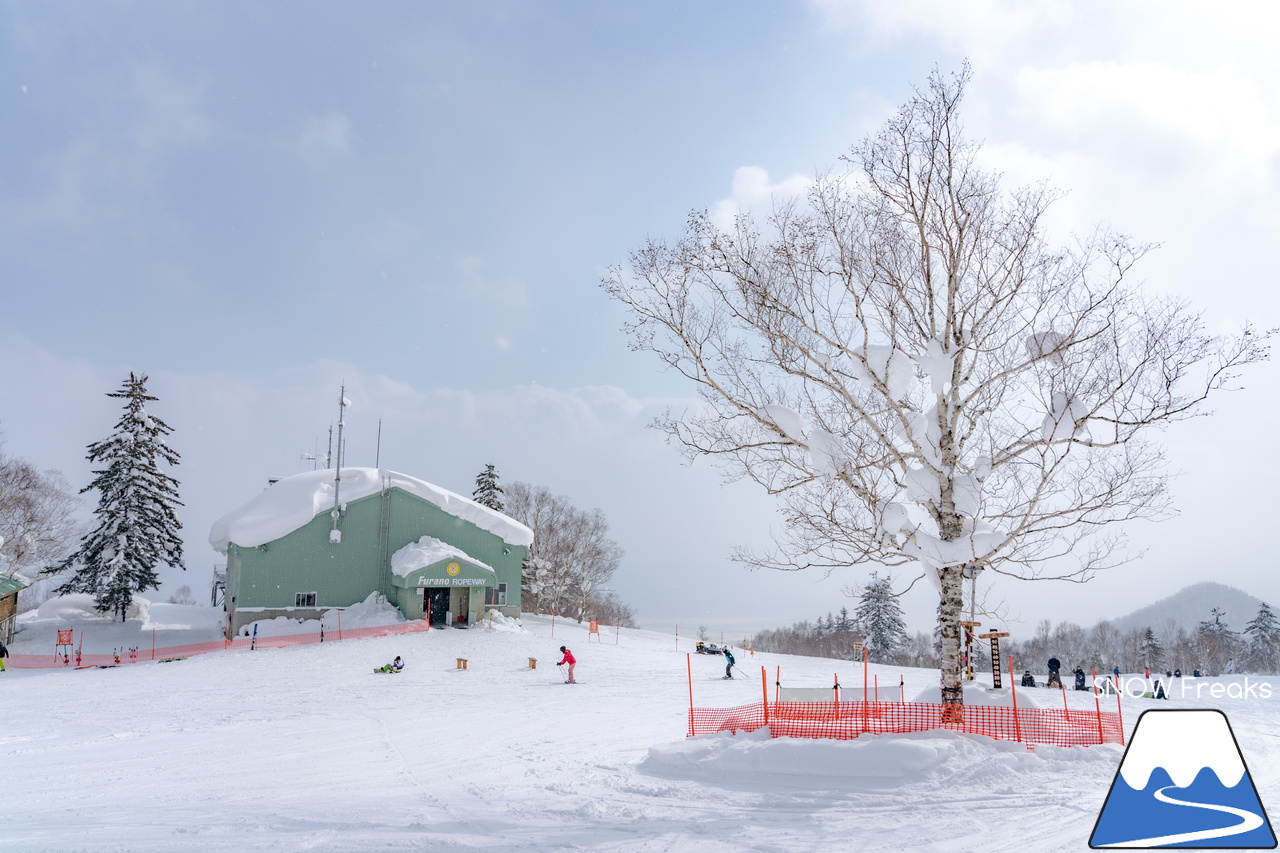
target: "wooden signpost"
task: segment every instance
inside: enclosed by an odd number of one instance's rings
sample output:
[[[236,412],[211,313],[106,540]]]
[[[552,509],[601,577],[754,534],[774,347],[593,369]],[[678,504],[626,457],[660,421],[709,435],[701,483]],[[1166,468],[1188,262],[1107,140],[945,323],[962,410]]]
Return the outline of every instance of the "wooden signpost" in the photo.
[[[981,625],[981,622],[967,621],[963,621],[960,623],[964,628],[965,635],[964,662],[966,676],[966,680],[974,681],[974,668],[972,656],[972,642],[974,635],[973,629]]]
[[[999,647],[999,638],[1011,636],[1009,632],[990,632],[977,636],[981,639],[990,640],[993,684],[993,688],[998,688],[1002,687],[1001,675],[1001,665]]]

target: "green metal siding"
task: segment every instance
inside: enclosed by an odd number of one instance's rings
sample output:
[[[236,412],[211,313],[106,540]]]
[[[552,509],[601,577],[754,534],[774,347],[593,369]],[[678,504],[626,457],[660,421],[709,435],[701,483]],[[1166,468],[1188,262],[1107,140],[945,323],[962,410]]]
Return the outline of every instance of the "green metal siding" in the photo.
[[[411,618],[421,615],[421,601],[411,602],[414,592],[393,589],[389,567],[384,575],[380,563],[379,532],[382,495],[373,495],[348,503],[346,513],[340,521],[341,543],[329,543],[331,520],[327,511],[286,536],[256,548],[232,545],[228,550],[228,597],[235,597],[237,608],[293,608],[297,592],[317,592],[317,607],[346,607],[364,600],[373,591],[380,589]],[[506,544],[500,537],[448,513],[433,504],[398,489],[391,490],[387,557],[426,534],[456,547],[495,569],[496,582],[507,583],[507,606],[519,606],[521,569],[528,548]]]

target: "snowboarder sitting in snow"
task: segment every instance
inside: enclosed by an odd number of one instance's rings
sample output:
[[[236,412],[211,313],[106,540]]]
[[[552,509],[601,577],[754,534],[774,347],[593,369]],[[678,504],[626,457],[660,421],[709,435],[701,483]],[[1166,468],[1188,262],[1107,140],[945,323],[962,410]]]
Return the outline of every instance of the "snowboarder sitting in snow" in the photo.
[[[1075,682],[1074,689],[1078,691],[1083,691],[1088,689],[1086,685],[1086,678],[1084,670],[1078,666],[1074,672]]]
[[[560,650],[563,654],[562,660],[558,662],[557,667],[568,663],[568,675],[566,679],[566,683],[576,683],[574,676],[574,669],[576,664],[576,660],[571,651],[564,646],[560,646]]]
[[[1036,682],[1028,669],[1022,677],[1020,686],[1027,687],[1036,687]]]
[[[392,663],[384,665],[376,671],[383,673],[398,673],[403,670],[404,664],[400,656],[397,656]]]
[[[735,662],[734,658],[731,651],[731,647],[726,647],[723,652],[726,659],[726,679],[732,679],[732,668]]]

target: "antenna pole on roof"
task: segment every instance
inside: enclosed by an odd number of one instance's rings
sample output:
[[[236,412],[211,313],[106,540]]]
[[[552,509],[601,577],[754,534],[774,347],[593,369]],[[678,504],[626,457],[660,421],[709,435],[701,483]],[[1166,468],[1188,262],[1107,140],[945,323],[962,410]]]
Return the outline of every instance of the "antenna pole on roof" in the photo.
[[[380,417],[378,423],[377,440],[375,460],[375,468],[380,468],[380,455],[381,429],[382,421]]]
[[[331,513],[332,525],[329,542],[336,544],[341,541],[341,534],[338,528],[338,524],[341,514],[340,493],[340,475],[343,453],[343,431],[345,424],[344,410],[351,404],[345,397],[345,383],[341,386],[340,395],[340,403],[338,427],[338,456],[335,467],[335,498],[334,507]]]
[[[333,457],[333,428],[331,423],[329,430],[329,437],[328,448],[326,456],[326,468],[332,467]]]

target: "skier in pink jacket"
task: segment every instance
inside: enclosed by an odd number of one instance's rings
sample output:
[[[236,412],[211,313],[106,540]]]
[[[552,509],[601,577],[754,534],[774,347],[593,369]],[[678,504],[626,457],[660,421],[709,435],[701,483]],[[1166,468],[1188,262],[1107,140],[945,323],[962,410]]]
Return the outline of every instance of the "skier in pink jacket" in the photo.
[[[559,666],[568,663],[568,670],[567,683],[576,683],[574,677],[574,671],[576,659],[571,651],[564,646],[560,646],[560,650],[563,654],[562,660],[557,665]]]

